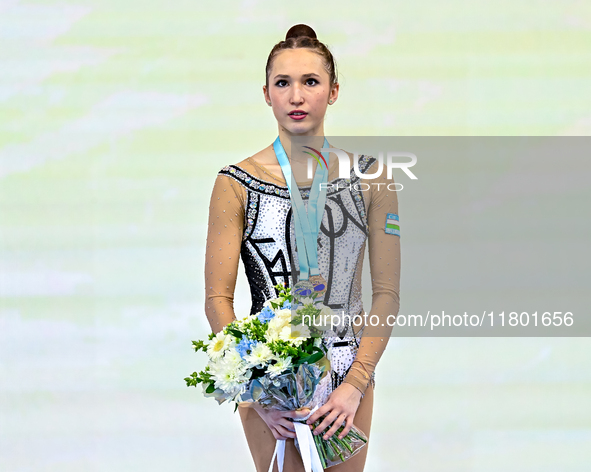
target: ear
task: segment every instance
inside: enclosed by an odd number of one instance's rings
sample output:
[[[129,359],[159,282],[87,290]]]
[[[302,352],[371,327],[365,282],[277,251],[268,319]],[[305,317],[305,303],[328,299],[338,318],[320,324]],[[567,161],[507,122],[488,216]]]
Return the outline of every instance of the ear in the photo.
[[[332,104],[334,104],[336,101],[338,97],[339,88],[339,84],[337,83],[335,84],[334,84],[329,95],[328,99],[329,101],[332,100]]]
[[[267,86],[265,85],[263,85],[263,92],[265,100],[268,103],[266,104],[270,104],[270,97],[268,93]]]

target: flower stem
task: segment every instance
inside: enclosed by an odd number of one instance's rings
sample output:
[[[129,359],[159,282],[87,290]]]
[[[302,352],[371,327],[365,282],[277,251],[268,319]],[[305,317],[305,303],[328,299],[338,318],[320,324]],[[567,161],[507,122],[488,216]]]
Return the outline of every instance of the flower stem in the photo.
[[[323,468],[327,467],[326,457],[326,453],[320,439],[317,435],[313,435],[314,440]]]

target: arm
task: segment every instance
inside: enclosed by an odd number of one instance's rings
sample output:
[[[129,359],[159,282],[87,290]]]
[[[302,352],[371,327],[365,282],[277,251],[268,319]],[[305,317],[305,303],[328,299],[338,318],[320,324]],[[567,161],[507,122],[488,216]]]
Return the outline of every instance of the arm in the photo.
[[[236,319],[234,312],[233,303],[244,224],[244,204],[246,192],[239,183],[225,175],[218,175],[215,182],[210,201],[204,273],[205,277],[205,312],[213,332],[218,333],[228,324]]]
[[[371,181],[381,185],[372,185],[371,197],[368,211],[369,241],[369,258],[372,283],[372,304],[368,319],[375,315],[380,320],[376,327],[368,323],[365,327],[356,358],[347,376],[344,381],[354,386],[363,394],[369,385],[371,377],[385,349],[391,334],[393,321],[399,312],[400,300],[400,273],[401,265],[400,236],[386,233],[385,229],[387,216],[389,213],[398,215],[398,204],[397,191],[387,189],[388,183],[393,190],[395,181],[386,179],[386,168],[378,179]]]

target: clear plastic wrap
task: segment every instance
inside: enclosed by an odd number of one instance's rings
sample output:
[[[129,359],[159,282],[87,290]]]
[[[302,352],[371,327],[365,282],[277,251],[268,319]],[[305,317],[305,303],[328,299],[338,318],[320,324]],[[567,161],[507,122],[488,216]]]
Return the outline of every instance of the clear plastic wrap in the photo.
[[[241,401],[250,402],[258,402],[263,408],[283,410],[287,411],[308,408],[313,411],[323,405],[328,400],[330,377],[327,373],[331,370],[326,368],[328,361],[324,358],[315,364],[302,364],[298,367],[274,377],[268,375],[251,381],[247,390],[241,397]],[[342,431],[343,425],[326,441],[321,436],[312,435],[322,466],[326,468],[342,463],[357,453],[366,444],[368,439],[364,433],[354,426],[344,438],[339,440],[338,436]],[[322,417],[312,426],[316,427],[322,420]],[[295,443],[299,451],[299,445],[296,438]],[[305,419],[296,421],[305,424]]]

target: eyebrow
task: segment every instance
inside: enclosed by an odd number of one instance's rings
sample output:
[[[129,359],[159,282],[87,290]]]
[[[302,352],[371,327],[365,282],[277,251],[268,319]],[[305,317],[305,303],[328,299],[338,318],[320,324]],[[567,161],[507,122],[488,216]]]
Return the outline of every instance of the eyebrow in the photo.
[[[321,78],[320,77],[318,74],[314,73],[312,73],[302,74],[302,78],[317,77]],[[274,81],[275,80],[279,78],[290,78],[290,76],[285,74],[279,74],[274,77]]]

